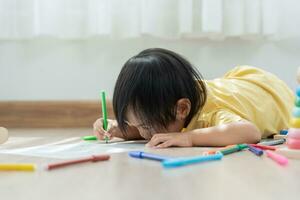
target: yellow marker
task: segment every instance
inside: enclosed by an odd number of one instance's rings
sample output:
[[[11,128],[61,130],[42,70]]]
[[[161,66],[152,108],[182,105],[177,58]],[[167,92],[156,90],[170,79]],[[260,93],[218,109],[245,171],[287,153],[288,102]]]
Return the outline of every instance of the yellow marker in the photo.
[[[293,128],[300,128],[300,118],[292,118],[290,122],[290,126]]]
[[[31,164],[26,164],[10,163],[0,163],[0,171],[34,171],[35,169],[35,165]]]

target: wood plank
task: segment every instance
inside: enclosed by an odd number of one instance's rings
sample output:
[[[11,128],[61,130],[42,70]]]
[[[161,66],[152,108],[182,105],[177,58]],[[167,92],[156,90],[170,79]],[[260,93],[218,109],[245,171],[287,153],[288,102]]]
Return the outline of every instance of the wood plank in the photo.
[[[60,159],[16,155],[10,154],[0,154],[0,162],[15,163],[35,163],[39,169],[34,172],[23,172],[1,171],[0,189],[1,200],[17,200],[21,199],[38,200],[56,200],[65,199],[80,200],[84,199],[93,200],[154,200],[169,199],[196,200],[207,199],[222,200],[226,199],[235,200],[285,200],[299,200],[299,194],[300,160],[290,159],[288,166],[282,167],[264,155],[260,157],[254,155],[249,151],[241,151],[236,153],[225,156],[222,160],[200,163],[175,169],[164,169],[159,162],[128,157],[128,152],[111,154],[111,160],[104,162],[92,162],[75,165],[49,172],[43,169],[46,164],[61,161]],[[57,142],[78,136],[78,140],[74,140],[67,144],[78,144],[80,137],[90,133],[90,129],[64,128],[62,129],[9,129],[10,138],[9,142],[0,145],[2,149],[13,149]],[[210,149],[198,147],[191,148],[174,148],[160,149],[144,148],[147,152],[171,157],[198,156]],[[132,150],[130,147],[132,143],[122,144],[122,149]],[[117,146],[109,145],[112,149]]]
[[[101,105],[101,101],[0,101],[0,125],[9,128],[42,128],[85,127],[91,127],[95,120],[101,116],[102,116]],[[114,118],[113,113],[112,105],[111,101],[107,101],[107,105],[108,115],[109,118]]]

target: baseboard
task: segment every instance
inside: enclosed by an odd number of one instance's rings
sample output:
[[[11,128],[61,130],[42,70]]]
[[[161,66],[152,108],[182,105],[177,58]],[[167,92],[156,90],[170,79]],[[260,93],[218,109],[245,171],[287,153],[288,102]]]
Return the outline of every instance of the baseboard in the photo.
[[[0,101],[0,125],[9,128],[62,128],[66,127],[70,128],[79,127],[92,127],[92,125],[96,119],[102,116],[101,105],[101,101]],[[113,112],[112,105],[111,101],[107,101],[107,109],[109,118],[114,118]]]

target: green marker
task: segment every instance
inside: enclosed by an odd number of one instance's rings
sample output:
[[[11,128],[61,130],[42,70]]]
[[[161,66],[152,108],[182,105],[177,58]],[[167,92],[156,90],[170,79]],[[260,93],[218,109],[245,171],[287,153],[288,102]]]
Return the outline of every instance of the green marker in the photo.
[[[101,91],[101,98],[102,108],[103,124],[103,128],[106,132],[108,127],[107,115],[106,100],[106,96],[104,91]],[[85,136],[83,137],[82,138],[82,139],[88,141],[97,140],[97,137],[95,136]],[[104,139],[106,143],[108,143],[109,137],[107,136],[105,136]]]
[[[236,146],[230,147],[223,150],[220,150],[220,152],[224,155],[230,154],[236,152],[240,151],[248,147],[248,145],[246,144],[237,144]]]
[[[106,96],[104,91],[101,91],[101,98],[102,108],[103,124],[103,128],[106,132],[108,127],[107,116],[106,100]],[[109,136],[105,136],[104,139],[107,144],[109,139],[108,137]]]
[[[85,136],[81,138],[84,140],[89,141],[93,140],[97,140],[97,137],[95,136]]]

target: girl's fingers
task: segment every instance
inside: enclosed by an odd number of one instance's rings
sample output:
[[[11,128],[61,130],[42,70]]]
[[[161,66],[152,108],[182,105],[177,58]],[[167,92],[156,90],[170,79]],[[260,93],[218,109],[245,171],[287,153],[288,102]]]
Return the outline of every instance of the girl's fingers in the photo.
[[[107,131],[103,129],[103,120],[101,117],[99,120],[98,118],[94,124],[93,123],[94,130],[94,134],[98,139],[102,140],[105,138],[103,137],[108,137],[109,139],[113,138],[113,134],[112,134],[114,127],[115,129],[113,122],[113,120],[108,120],[108,122]]]
[[[173,144],[172,140],[168,140],[156,146],[156,148],[165,148],[173,146]]]
[[[157,146],[162,143],[170,139],[171,137],[165,134],[157,134],[155,135],[154,135],[150,141],[146,144],[146,146],[151,147]]]
[[[99,128],[102,126],[94,126],[94,131],[96,131],[100,134],[103,134],[105,131],[104,132],[103,128]]]
[[[98,131],[94,129],[93,132],[96,137],[100,140],[104,139],[103,138],[103,134],[100,134],[99,131]]]
[[[105,137],[108,137],[109,139],[113,138],[112,134],[111,134],[108,132],[100,132],[102,133],[98,132],[100,131],[94,130],[94,135],[100,140],[104,140]]]
[[[93,129],[94,134],[98,139],[103,140],[105,132],[103,128],[100,127],[102,126],[97,126],[97,124],[94,125],[94,131]]]
[[[108,123],[107,128],[107,130],[110,130],[112,126],[111,127],[111,123]]]
[[[103,133],[104,137],[106,136],[110,139],[113,137],[112,134],[106,131],[105,131],[104,135]]]

